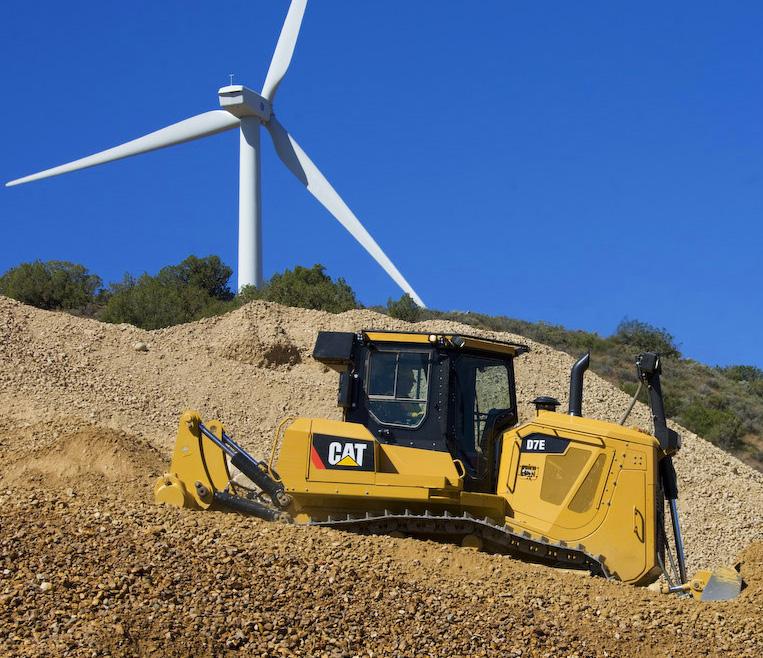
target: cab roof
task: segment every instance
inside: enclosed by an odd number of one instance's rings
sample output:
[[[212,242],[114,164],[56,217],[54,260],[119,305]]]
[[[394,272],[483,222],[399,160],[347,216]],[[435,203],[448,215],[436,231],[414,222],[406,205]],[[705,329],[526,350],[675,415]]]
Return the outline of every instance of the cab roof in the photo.
[[[504,355],[518,356],[529,351],[529,347],[522,344],[508,342],[462,334],[429,332],[412,332],[368,329],[361,332],[364,339],[372,343],[381,342],[417,345],[425,344],[447,349],[465,349]]]

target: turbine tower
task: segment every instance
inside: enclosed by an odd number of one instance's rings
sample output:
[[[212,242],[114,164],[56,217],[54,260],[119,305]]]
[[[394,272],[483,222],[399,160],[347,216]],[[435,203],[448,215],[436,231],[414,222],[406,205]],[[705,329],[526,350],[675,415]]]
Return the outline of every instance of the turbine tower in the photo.
[[[221,109],[205,112],[107,150],[6,183],[7,187],[62,174],[171,146],[237,128],[240,134],[238,280],[238,290],[247,285],[261,286],[263,282],[262,264],[260,126],[268,130],[279,158],[316,199],[334,216],[380,265],[404,292],[408,293],[419,306],[424,306],[422,300],[292,136],[276,118],[273,109],[273,101],[291,61],[308,0],[292,0],[273,55],[261,93],[241,85],[228,85],[218,90]]]

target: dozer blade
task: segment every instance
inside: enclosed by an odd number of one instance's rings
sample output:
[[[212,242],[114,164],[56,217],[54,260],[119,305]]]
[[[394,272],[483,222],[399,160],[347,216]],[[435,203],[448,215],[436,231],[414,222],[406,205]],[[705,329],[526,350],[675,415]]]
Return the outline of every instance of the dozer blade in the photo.
[[[728,600],[736,598],[740,594],[742,587],[742,579],[740,575],[735,569],[727,567],[719,567],[712,571],[699,571],[690,581],[689,588],[694,598],[702,602]]]

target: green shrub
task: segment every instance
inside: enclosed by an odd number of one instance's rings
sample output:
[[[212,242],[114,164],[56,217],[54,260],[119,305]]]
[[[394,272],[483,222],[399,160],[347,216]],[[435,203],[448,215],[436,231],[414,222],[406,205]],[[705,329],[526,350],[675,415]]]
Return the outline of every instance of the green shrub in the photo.
[[[763,380],[760,380],[749,383],[749,392],[758,397],[763,398]]]
[[[230,303],[235,297],[227,284],[233,272],[218,256],[212,255],[201,258],[191,255],[180,263],[162,268],[155,277],[145,273],[136,279],[129,274],[119,283],[110,284],[105,305],[100,314],[100,320],[115,323],[128,323],[146,329],[156,329],[196,320],[202,317],[223,313],[236,306]]]
[[[621,390],[632,397],[635,393],[638,387],[638,383],[629,381],[621,382],[620,385]],[[644,401],[643,389],[639,396],[640,400]]]
[[[112,284],[108,301],[100,316],[103,321],[115,323],[129,323],[144,329],[156,329],[191,321],[210,314],[216,301],[205,290],[145,274],[136,280],[128,275],[121,283]]]
[[[663,398],[665,414],[667,418],[674,418],[680,415],[681,412],[685,405],[685,400],[678,394],[671,390],[667,392],[663,389]]]
[[[252,301],[263,299],[263,290],[257,288],[253,285],[249,284],[242,287],[239,291],[235,298],[238,306],[243,305]]]
[[[663,328],[657,328],[647,323],[637,320],[630,320],[625,318],[618,326],[612,340],[630,347],[640,352],[656,352],[665,357],[681,357],[680,352],[673,336]]]
[[[96,292],[102,285],[101,278],[90,273],[84,266],[64,261],[53,261],[43,262],[38,260],[32,263],[23,263],[9,270],[0,277],[0,294],[7,296],[36,307],[49,310],[83,310],[96,302]]]
[[[317,264],[310,268],[296,266],[294,269],[275,274],[261,290],[251,289],[242,291],[244,300],[260,299],[285,305],[338,313],[357,308],[359,304],[353,291],[342,277],[334,281],[326,273],[323,265]]]
[[[203,290],[212,298],[224,301],[233,300],[234,294],[229,287],[228,282],[233,272],[231,268],[222,262],[219,256],[213,255],[202,258],[191,255],[179,264],[162,268],[156,278],[164,283],[184,287],[189,287]]]
[[[749,365],[736,365],[724,367],[719,369],[725,376],[735,381],[744,382],[752,382],[763,381],[763,370],[757,367]]]
[[[409,294],[405,293],[396,301],[388,298],[387,305],[387,312],[391,317],[410,322],[417,322],[421,317],[421,308],[417,305]]]
[[[679,421],[687,428],[706,439],[711,441],[726,449],[738,448],[743,431],[743,424],[732,412],[704,404],[695,399],[681,411]]]

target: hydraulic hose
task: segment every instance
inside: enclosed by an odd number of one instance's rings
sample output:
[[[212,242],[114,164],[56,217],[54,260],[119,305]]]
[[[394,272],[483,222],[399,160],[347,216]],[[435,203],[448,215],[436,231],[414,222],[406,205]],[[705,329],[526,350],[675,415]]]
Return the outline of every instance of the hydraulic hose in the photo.
[[[619,421],[620,426],[624,424],[631,412],[637,400],[643,386],[643,382],[639,380],[639,383],[635,393],[630,402],[628,407]]]

